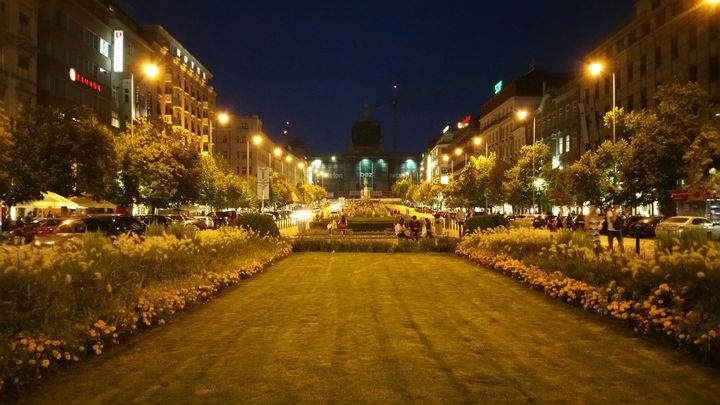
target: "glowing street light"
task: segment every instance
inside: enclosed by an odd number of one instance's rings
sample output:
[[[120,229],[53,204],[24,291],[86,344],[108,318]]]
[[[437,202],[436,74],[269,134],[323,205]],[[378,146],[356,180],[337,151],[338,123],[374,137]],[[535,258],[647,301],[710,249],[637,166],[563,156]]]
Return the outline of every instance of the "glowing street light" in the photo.
[[[159,68],[157,65],[151,64],[145,64],[143,68],[145,75],[149,78],[154,79],[159,73]]]
[[[218,123],[225,125],[229,123],[230,119],[230,117],[228,113],[226,113],[222,112],[224,113],[219,113],[217,116]]]
[[[612,77],[612,128],[613,144],[616,140],[616,75],[614,71],[611,73]],[[592,62],[588,67],[588,71],[590,75],[594,77],[598,77],[605,72],[606,69],[604,64],[600,62]]]

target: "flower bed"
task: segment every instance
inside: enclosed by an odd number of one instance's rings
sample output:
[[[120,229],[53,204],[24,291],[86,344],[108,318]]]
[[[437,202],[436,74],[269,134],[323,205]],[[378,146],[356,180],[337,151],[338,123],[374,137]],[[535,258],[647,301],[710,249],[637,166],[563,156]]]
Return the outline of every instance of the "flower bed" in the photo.
[[[612,317],[634,328],[637,332],[672,342],[682,348],[698,353],[715,363],[720,363],[720,342],[718,334],[720,330],[720,253],[714,243],[703,244],[689,250],[682,250],[678,247],[671,250],[657,252],[650,257],[637,257],[630,255],[597,254],[579,235],[556,236],[554,240],[545,232],[526,229],[497,229],[468,236],[457,248],[457,254],[481,265],[493,269],[518,280],[552,297],[600,314]],[[575,244],[572,238],[579,238]]]
[[[0,393],[18,389],[43,376],[49,371],[80,360],[87,355],[100,355],[107,346],[121,342],[139,331],[164,323],[167,317],[190,306],[204,302],[224,288],[260,271],[269,263],[290,253],[290,244],[280,240],[260,237],[236,228],[225,228],[215,231],[204,231],[182,239],[168,235],[147,237],[143,240],[133,237],[122,237],[114,241],[89,233],[82,241],[61,247],[38,249],[29,247],[0,249],[0,366]]]

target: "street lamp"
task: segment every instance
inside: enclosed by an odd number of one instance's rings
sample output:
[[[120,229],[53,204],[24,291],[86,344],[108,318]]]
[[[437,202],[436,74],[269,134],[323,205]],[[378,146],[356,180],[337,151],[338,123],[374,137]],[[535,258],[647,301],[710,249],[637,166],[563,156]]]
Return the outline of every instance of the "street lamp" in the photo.
[[[532,154],[532,172],[533,178],[535,175],[535,156],[536,152],[534,147],[536,143],[536,117],[533,113],[532,134],[532,143],[533,147]],[[525,121],[528,117],[530,113],[526,110],[518,110],[516,115],[519,121]],[[532,196],[532,205],[534,211],[535,209],[535,192],[533,189]]]
[[[134,132],[134,122],[137,116],[136,106],[135,101],[135,85],[134,72],[131,72],[130,85],[131,89],[130,93],[131,123],[131,134],[135,133]],[[145,76],[150,79],[154,79],[158,76],[159,72],[159,66],[152,64],[146,64],[142,66],[142,70]]]
[[[614,69],[612,72],[612,130],[613,144],[615,143],[616,137],[616,75]],[[600,76],[605,70],[605,65],[599,62],[595,62],[588,65],[588,70],[591,76],[596,77]],[[716,1],[720,1],[720,0],[713,0]]]
[[[250,173],[250,138],[246,138],[246,173],[249,177]],[[260,135],[255,135],[252,137],[252,141],[256,146],[261,144],[262,142],[262,136]],[[255,163],[257,167],[257,157]]]
[[[208,152],[211,156],[213,153],[214,142],[213,135],[214,137],[213,126],[213,121],[211,118],[209,121],[209,131],[208,138],[209,136],[208,143],[209,143]],[[225,126],[230,122],[230,114],[223,112],[222,113],[218,113],[216,117],[219,124]],[[231,153],[230,149],[231,149],[232,142],[230,141],[228,144],[228,162],[231,158]]]

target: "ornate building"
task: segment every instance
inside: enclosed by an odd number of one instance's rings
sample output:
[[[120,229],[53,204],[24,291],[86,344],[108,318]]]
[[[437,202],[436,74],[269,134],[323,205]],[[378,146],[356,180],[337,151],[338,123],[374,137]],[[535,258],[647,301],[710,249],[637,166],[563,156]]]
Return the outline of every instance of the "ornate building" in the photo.
[[[389,153],[385,151],[382,138],[380,122],[371,117],[367,104],[360,118],[353,124],[351,134],[351,142],[346,152],[342,154],[333,154],[317,155],[313,157],[310,166],[312,178],[315,183],[323,185],[333,197],[360,197],[361,193],[366,184],[372,197],[391,197],[391,186],[400,178],[407,177],[416,182],[421,181],[420,164],[420,156],[408,154]]]

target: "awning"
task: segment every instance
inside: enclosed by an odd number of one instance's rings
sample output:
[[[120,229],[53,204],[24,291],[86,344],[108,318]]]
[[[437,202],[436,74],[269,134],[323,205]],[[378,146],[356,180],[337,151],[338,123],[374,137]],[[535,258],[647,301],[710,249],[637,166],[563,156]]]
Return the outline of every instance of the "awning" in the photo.
[[[117,205],[105,200],[96,201],[91,198],[84,196],[79,196],[77,197],[71,197],[70,200],[75,203],[82,207],[86,208],[105,209],[116,209]]]
[[[56,193],[50,192],[42,192],[43,198],[44,199],[20,203],[15,206],[19,208],[32,209],[65,208],[73,210],[83,208],[84,206],[70,200]]]

